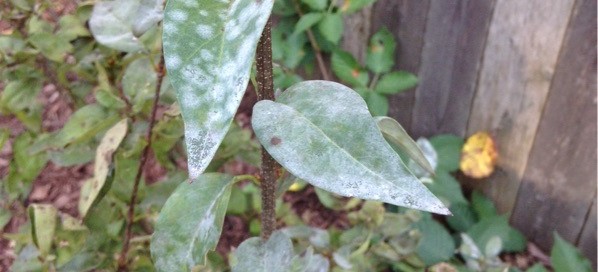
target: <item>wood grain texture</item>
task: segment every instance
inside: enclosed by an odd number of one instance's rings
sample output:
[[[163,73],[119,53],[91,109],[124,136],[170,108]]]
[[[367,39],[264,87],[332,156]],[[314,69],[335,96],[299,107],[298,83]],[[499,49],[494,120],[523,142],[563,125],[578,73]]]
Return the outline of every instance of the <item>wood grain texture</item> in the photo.
[[[596,162],[596,135],[597,131],[596,104],[596,0],[579,0],[576,5],[567,32],[544,111],[527,164],[518,196],[518,200],[511,219],[513,224],[544,249],[548,249],[552,244],[552,232],[556,231],[566,240],[575,243],[581,233],[589,211],[592,207],[596,193]],[[596,244],[595,235],[596,221],[594,216],[593,229],[593,241],[584,241],[593,244],[594,252],[591,257],[595,260]]]
[[[512,211],[521,180],[540,120],[561,46],[573,6],[573,0],[554,1],[549,4],[541,0],[520,1],[516,0],[503,0],[496,2],[487,40],[475,96],[469,118],[467,135],[482,130],[491,132],[495,138],[499,149],[499,175],[494,175],[485,182],[484,193],[496,201],[498,210],[503,213]]]
[[[597,208],[596,195],[595,193],[593,204],[589,212],[581,234],[580,235],[577,242],[577,245],[585,256],[591,259],[593,270],[596,271],[597,269],[597,212]]]
[[[343,50],[347,51],[353,54],[362,65],[365,65],[365,58],[367,50],[368,42],[370,35],[371,26],[372,6],[367,6],[361,10],[345,17],[344,20],[344,26],[343,37],[341,46]]]
[[[387,28],[393,33],[398,45],[395,54],[395,69],[402,70],[417,74],[420,69],[421,55],[425,33],[426,21],[429,5],[429,0],[414,1],[406,0],[378,0],[374,6],[372,14],[371,33],[374,33],[383,27]],[[415,87],[402,93],[391,97],[390,102],[389,116],[396,118],[406,130],[410,133],[413,106],[415,98]]]
[[[420,83],[415,94],[415,103],[412,121],[412,130],[415,137],[423,136],[427,137],[441,133],[450,133],[460,136],[465,136],[471,103],[473,99],[478,72],[487,35],[494,2],[493,0],[468,1],[433,1],[430,6],[422,55],[422,65],[419,72]]]

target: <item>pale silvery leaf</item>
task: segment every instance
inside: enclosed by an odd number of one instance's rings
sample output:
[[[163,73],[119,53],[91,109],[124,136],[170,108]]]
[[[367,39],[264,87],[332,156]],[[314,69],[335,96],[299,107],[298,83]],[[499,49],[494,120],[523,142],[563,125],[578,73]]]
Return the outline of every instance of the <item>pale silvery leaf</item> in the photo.
[[[383,116],[378,116],[373,118],[375,119],[378,127],[386,140],[390,143],[393,149],[403,152],[412,160],[418,164],[429,173],[434,173],[435,166],[429,165],[431,163],[426,155],[420,148],[419,144],[414,141],[397,121],[389,117]],[[432,146],[432,151],[435,153]],[[408,167],[412,169],[414,168]]]
[[[264,100],[257,103],[254,107],[252,125],[260,142],[277,161],[294,175],[320,188],[340,195],[381,201],[392,204],[442,214],[450,214],[449,210],[414,176],[410,173],[397,154],[384,139],[361,96],[349,88],[337,83],[325,81],[305,81],[292,86],[279,97],[276,102]]]
[[[189,172],[192,181],[205,170],[225,135],[243,96],[249,79],[250,70],[260,36],[270,14],[274,0],[219,0],[169,0],[165,12],[163,42],[165,60],[171,83],[175,87],[185,125],[185,139],[187,147]]]
[[[419,138],[416,143],[417,145],[416,147],[420,150],[423,156],[423,160],[427,161],[429,166],[432,170],[436,169],[438,162],[438,156],[436,151],[433,146],[428,139],[424,138]],[[415,158],[410,158],[407,165],[414,175],[421,178],[422,177],[426,178],[431,176],[430,174],[435,172],[430,172],[421,166],[423,164],[413,159]]]
[[[204,264],[206,255],[209,250],[214,250],[219,239],[230,196],[233,177],[218,173],[209,173],[200,176],[196,182],[192,183],[182,182],[164,204],[156,223],[150,247],[155,266],[158,271],[190,271],[195,266]]]
[[[293,246],[290,238],[280,231],[273,233],[265,243],[261,238],[257,237],[250,238],[241,243],[233,254],[234,263],[232,267],[232,272],[271,272],[275,271],[286,272],[291,270],[291,262],[293,255]]]
[[[128,0],[126,1],[103,1],[95,4],[89,23],[90,29],[95,39],[100,43],[108,47],[122,51],[129,52],[138,51],[143,49],[143,45],[138,38],[150,28],[162,19],[162,0]]]

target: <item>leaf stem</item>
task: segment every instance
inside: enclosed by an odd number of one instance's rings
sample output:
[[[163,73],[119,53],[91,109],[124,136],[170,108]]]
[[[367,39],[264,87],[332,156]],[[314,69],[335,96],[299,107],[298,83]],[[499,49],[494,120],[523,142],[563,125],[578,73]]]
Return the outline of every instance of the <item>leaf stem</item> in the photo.
[[[261,184],[262,194],[262,212],[261,216],[262,224],[262,231],[261,235],[264,240],[267,240],[275,229],[276,225],[275,210],[276,176],[276,171],[277,165],[275,161],[262,146],[262,159],[261,174],[262,180]],[[263,100],[274,100],[274,94],[273,81],[271,31],[272,23],[271,19],[268,19],[257,47],[256,54],[256,63],[258,90],[258,101]]]
[[[376,85],[379,79],[380,75],[379,73],[375,73],[374,77],[371,82],[369,88],[372,92],[374,89],[374,88]]]
[[[245,175],[239,175],[234,177],[232,182],[233,184],[237,182],[245,180],[249,180],[253,182],[254,184],[259,185],[260,185],[260,181],[256,176],[247,174]]]
[[[321,49],[318,44],[313,33],[309,27],[306,31],[308,38],[313,49],[315,53],[317,63],[320,71],[324,80],[331,80],[330,74],[329,73],[324,62],[324,60],[322,56]],[[297,0],[293,0],[294,7],[296,12],[301,16],[303,16],[304,15]]]
[[[148,129],[146,133],[146,140],[147,144],[143,149],[140,161],[135,178],[133,189],[131,195],[127,217],[127,220],[123,245],[118,261],[118,271],[128,271],[128,266],[127,255],[132,237],[132,227],[134,219],[135,204],[137,200],[137,195],[141,178],[145,164],[146,164],[149,152],[152,142],[152,132],[155,124],[157,112],[159,97],[163,79],[165,74],[163,53],[160,58],[160,61],[156,69],[157,81],[152,108],[151,117],[150,117]]]

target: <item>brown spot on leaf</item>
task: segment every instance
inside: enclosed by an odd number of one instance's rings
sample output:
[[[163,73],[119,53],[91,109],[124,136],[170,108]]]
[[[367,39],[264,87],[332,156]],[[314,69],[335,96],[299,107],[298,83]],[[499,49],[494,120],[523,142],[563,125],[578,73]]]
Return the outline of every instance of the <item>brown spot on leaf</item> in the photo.
[[[275,146],[280,144],[282,141],[281,139],[275,136],[270,139],[270,143]]]

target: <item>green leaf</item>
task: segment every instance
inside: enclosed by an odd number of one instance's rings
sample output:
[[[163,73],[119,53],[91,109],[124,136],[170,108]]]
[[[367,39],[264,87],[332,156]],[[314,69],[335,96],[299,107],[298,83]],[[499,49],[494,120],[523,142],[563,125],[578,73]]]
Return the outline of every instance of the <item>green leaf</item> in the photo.
[[[132,103],[134,112],[140,112],[143,108],[145,102],[152,100],[155,91],[157,79],[156,73],[148,58],[141,58],[134,61],[127,66],[122,81],[123,92],[128,96]]]
[[[450,213],[439,200],[425,188],[421,182],[409,172],[397,154],[386,142],[368,111],[365,103],[359,95],[349,88],[337,83],[325,81],[306,81],[297,84],[288,89],[279,96],[276,102],[266,100],[258,102],[254,107],[252,125],[258,139],[271,155],[293,175],[323,189],[340,195],[382,201],[392,204],[443,214]]]
[[[375,87],[375,92],[383,94],[397,94],[408,89],[412,88],[416,86],[418,82],[418,80],[416,76],[410,73],[403,71],[396,71],[384,75],[380,80]]]
[[[401,151],[406,153],[408,157],[415,161],[419,165],[429,173],[434,174],[434,168],[430,164],[417,144],[397,121],[389,117],[383,116],[375,117],[377,125],[387,142],[397,147]]]
[[[48,155],[51,161],[58,166],[62,167],[66,167],[85,164],[93,160],[94,156],[94,152],[91,146],[86,144],[82,144],[78,145],[68,145],[65,149],[57,151],[49,151]]]
[[[57,37],[58,36],[67,41],[71,41],[81,36],[89,36],[90,34],[88,30],[85,26],[84,22],[80,21],[78,17],[74,15],[63,15],[59,21],[60,29],[57,33]]]
[[[363,8],[368,5],[372,4],[378,0],[345,0],[344,3],[340,9],[343,12],[349,14],[353,13]]]
[[[207,252],[215,249],[221,233],[225,214],[229,200],[233,176],[217,173],[208,173],[202,175],[193,183],[184,182],[180,184],[164,205],[156,222],[155,229],[151,243],[151,253],[157,271],[191,271],[193,267],[204,264]]]
[[[297,34],[305,31],[317,23],[324,17],[325,13],[319,13],[311,12],[313,13],[308,13],[302,16],[296,24],[295,27],[294,34]]]
[[[265,243],[258,237],[253,237],[246,240],[234,251],[232,269],[233,272],[242,272],[257,271],[261,272],[276,271],[285,272],[290,270],[292,257],[294,256],[292,241],[283,233],[278,231],[273,233],[269,239]]]
[[[392,68],[394,64],[394,52],[396,48],[396,43],[392,34],[385,27],[372,36],[370,40],[366,57],[366,67],[376,74],[379,74],[389,72]]]
[[[361,67],[360,65],[350,53],[342,51],[337,51],[332,54],[331,63],[332,69],[336,76],[340,78],[344,82],[356,87],[366,87],[369,80],[369,76],[366,70]]]
[[[387,115],[389,107],[389,103],[387,98],[383,95],[377,93],[371,92],[367,92],[366,95],[365,99],[368,107],[370,111],[373,116],[383,116]]]
[[[16,81],[12,81],[5,85],[4,89],[0,95],[0,109],[7,110],[13,112],[13,113],[19,111],[29,108],[33,105],[37,103],[36,100],[37,94],[41,91],[42,83],[40,80],[29,78],[25,79]]]
[[[471,227],[466,233],[475,241],[479,248],[484,248],[491,238],[495,236],[499,237],[502,241],[504,251],[509,252],[518,252],[524,250],[526,245],[526,238],[518,231],[509,226],[508,219],[506,216],[497,216],[483,219]]]
[[[560,272],[577,271],[581,272],[586,271],[592,271],[590,262],[585,258],[582,255],[579,250],[559,236],[558,233],[554,232],[554,243],[553,247],[551,251],[551,261],[555,272]]]
[[[185,139],[187,148],[190,179],[194,180],[205,170],[225,135],[243,96],[247,85],[258,41],[272,9],[273,0],[235,0],[220,2],[209,0],[192,1],[172,0],[167,3],[164,22],[164,56],[171,82],[176,89],[185,125]]]
[[[462,138],[452,135],[447,134],[435,136],[429,139],[432,144],[438,155],[438,163],[437,170],[441,169],[450,172],[458,170],[460,161],[461,151],[464,141]]]
[[[106,120],[110,119],[104,108],[97,104],[90,104],[80,108],[72,115],[64,126],[57,135],[56,141],[52,143],[52,146],[60,148],[65,146],[66,144],[77,141],[83,138],[86,138],[90,136],[95,136],[96,132],[94,128],[98,128]]]
[[[63,62],[65,57],[67,53],[71,53],[73,51],[74,47],[70,44],[69,40],[49,32],[42,32],[40,33],[35,33],[29,37],[29,42],[41,52],[44,56],[53,61],[58,62]]]
[[[311,9],[316,10],[321,10],[319,11],[326,9],[328,5],[328,0],[301,0],[301,2],[309,6]]]
[[[417,223],[416,226],[421,233],[421,239],[417,247],[416,251],[418,255],[424,262],[426,266],[430,266],[440,262],[449,260],[454,255],[455,245],[453,239],[444,227],[437,222],[431,219],[426,219]]]
[[[460,184],[452,175],[445,171],[441,170],[436,172],[436,175],[432,179],[432,183],[425,183],[429,190],[442,200],[447,201],[450,207],[454,204],[466,204],[468,203],[463,194]]]
[[[524,271],[527,272],[547,272],[546,268],[541,264],[538,263],[534,265],[526,270]]]
[[[338,44],[342,36],[343,32],[343,27],[344,29],[342,15],[339,13],[327,13],[319,22],[317,26],[319,31],[325,39],[334,44]]]
[[[118,50],[128,52],[143,50],[143,44],[138,38],[146,31],[162,19],[162,0],[132,0],[128,1],[103,1],[95,4],[89,23],[90,29],[95,39],[100,43],[108,47]]]
[[[474,191],[471,197],[471,201],[473,209],[479,219],[491,218],[496,217],[498,213],[494,204],[490,199],[486,197],[478,191]]]
[[[446,217],[447,222],[452,229],[458,232],[465,232],[471,228],[476,222],[476,217],[470,205],[463,203],[455,203],[450,206],[451,211],[454,216]]]
[[[31,228],[33,240],[39,250],[41,255],[45,256],[49,254],[52,246],[52,242],[54,238],[54,234],[56,229],[57,209],[49,204],[32,204],[29,208],[29,216],[32,224]]]
[[[110,166],[112,162],[112,156],[126,135],[128,126],[128,119],[123,119],[107,131],[100,143],[96,151],[94,166],[94,176],[87,183],[85,190],[82,189],[82,195],[79,202],[79,211],[81,216],[85,217],[90,208],[102,198],[106,190],[107,182],[107,178],[110,171]]]
[[[37,177],[47,164],[48,158],[46,153],[30,153],[28,148],[39,140],[35,139],[32,133],[26,132],[16,137],[13,144],[13,159],[10,165],[9,172],[4,183],[6,189],[9,194],[14,197],[28,195],[31,188],[32,183]]]

